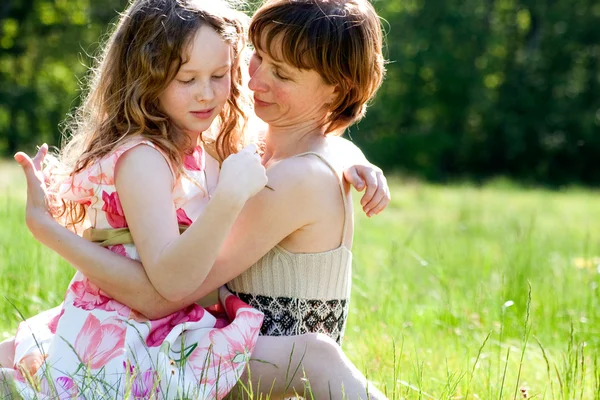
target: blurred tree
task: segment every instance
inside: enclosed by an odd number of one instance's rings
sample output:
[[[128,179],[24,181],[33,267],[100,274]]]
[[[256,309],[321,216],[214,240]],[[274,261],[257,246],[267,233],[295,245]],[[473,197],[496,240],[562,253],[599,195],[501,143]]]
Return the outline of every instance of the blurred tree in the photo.
[[[109,22],[117,16],[117,10],[122,10],[127,2],[120,0],[105,0],[101,2],[90,0],[11,0],[0,5],[0,133],[0,152],[11,155],[19,148],[29,148],[44,141],[59,145],[59,125],[71,108],[77,104],[78,80],[84,77],[102,33],[106,31]]]
[[[374,161],[386,167],[396,167],[436,180],[464,176],[478,179],[500,174],[528,180],[553,184],[575,183],[600,184],[600,176],[594,172],[593,164],[600,145],[600,100],[598,89],[600,82],[599,58],[600,54],[600,4],[591,0],[562,1],[558,0],[463,0],[404,0],[400,1],[380,0],[373,3],[384,18],[387,34],[389,65],[387,79],[365,120],[349,133]]]
[[[591,0],[372,0],[382,19],[386,33],[388,68],[386,81],[363,121],[348,132],[371,159],[383,167],[402,169],[429,179],[444,180],[460,177],[479,179],[499,175],[558,185],[567,183],[600,184],[600,176],[593,167],[600,149],[600,22],[600,3]],[[44,140],[57,146],[60,142],[59,124],[78,103],[79,81],[84,79],[99,44],[118,14],[126,5],[126,0],[5,0],[0,6],[0,154],[8,155],[21,148],[30,149]],[[250,7],[256,7],[259,1],[251,0]]]

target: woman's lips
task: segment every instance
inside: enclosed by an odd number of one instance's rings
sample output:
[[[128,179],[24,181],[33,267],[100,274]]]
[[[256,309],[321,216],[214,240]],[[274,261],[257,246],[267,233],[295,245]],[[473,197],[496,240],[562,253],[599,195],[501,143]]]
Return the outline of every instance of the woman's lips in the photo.
[[[257,105],[261,107],[265,107],[266,106],[271,105],[271,103],[269,103],[262,101],[255,97],[254,98],[255,105]]]

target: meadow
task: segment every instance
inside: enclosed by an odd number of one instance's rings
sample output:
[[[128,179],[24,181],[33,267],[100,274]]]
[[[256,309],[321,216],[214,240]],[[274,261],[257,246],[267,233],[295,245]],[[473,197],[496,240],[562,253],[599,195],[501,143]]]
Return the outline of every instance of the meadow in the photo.
[[[577,188],[556,191],[522,188],[501,179],[482,186],[469,184],[448,186],[434,185],[398,178],[391,180],[393,201],[384,213],[369,219],[357,211],[354,250],[353,291],[349,318],[343,348],[352,360],[393,399],[600,399],[600,229],[600,192]],[[25,183],[17,166],[0,162],[0,335],[9,338],[21,319],[59,304],[74,270],[56,255],[35,242],[24,224]]]

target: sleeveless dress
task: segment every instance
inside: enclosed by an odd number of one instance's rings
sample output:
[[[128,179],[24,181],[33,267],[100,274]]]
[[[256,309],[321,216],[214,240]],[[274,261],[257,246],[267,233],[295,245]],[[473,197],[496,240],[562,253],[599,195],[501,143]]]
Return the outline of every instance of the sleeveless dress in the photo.
[[[227,283],[227,288],[245,302],[264,313],[264,320],[261,330],[261,335],[272,336],[288,336],[309,333],[324,333],[341,345],[346,324],[351,287],[352,257],[351,251],[344,243],[350,242],[352,233],[348,231],[352,216],[351,204],[347,201],[341,175],[328,160],[318,153],[308,152],[296,156],[316,156],[330,168],[338,178],[344,205],[344,223],[341,243],[338,248],[328,251],[316,253],[293,253],[280,246],[274,247],[254,265],[237,277]]]
[[[137,312],[111,298],[78,271],[71,282],[62,305],[20,323],[15,338],[15,368],[1,370],[12,376],[13,390],[25,398],[48,399],[150,399],[219,399],[224,397],[236,383],[245,368],[257,339],[264,315],[243,302],[223,287],[219,293],[221,315],[194,304],[158,320],[149,320]],[[60,189],[63,198],[77,201],[86,206],[89,222],[96,229],[117,229],[128,227],[114,183],[114,169],[119,157],[128,150],[139,145],[155,146],[149,141],[135,139],[120,146],[112,153],[77,175]],[[184,172],[175,184],[172,193],[179,224],[188,225],[200,214],[209,197],[205,171],[206,157],[202,147],[198,146],[191,155],[185,157]],[[123,256],[140,260],[134,244],[108,246],[111,251]]]

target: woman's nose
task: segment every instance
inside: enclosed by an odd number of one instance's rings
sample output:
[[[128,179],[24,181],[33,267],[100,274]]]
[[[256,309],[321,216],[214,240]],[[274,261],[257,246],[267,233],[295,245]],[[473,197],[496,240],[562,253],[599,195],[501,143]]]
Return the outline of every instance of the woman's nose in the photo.
[[[262,79],[260,68],[253,73],[248,83],[248,87],[251,91],[258,92],[262,92],[266,91],[267,87]]]

